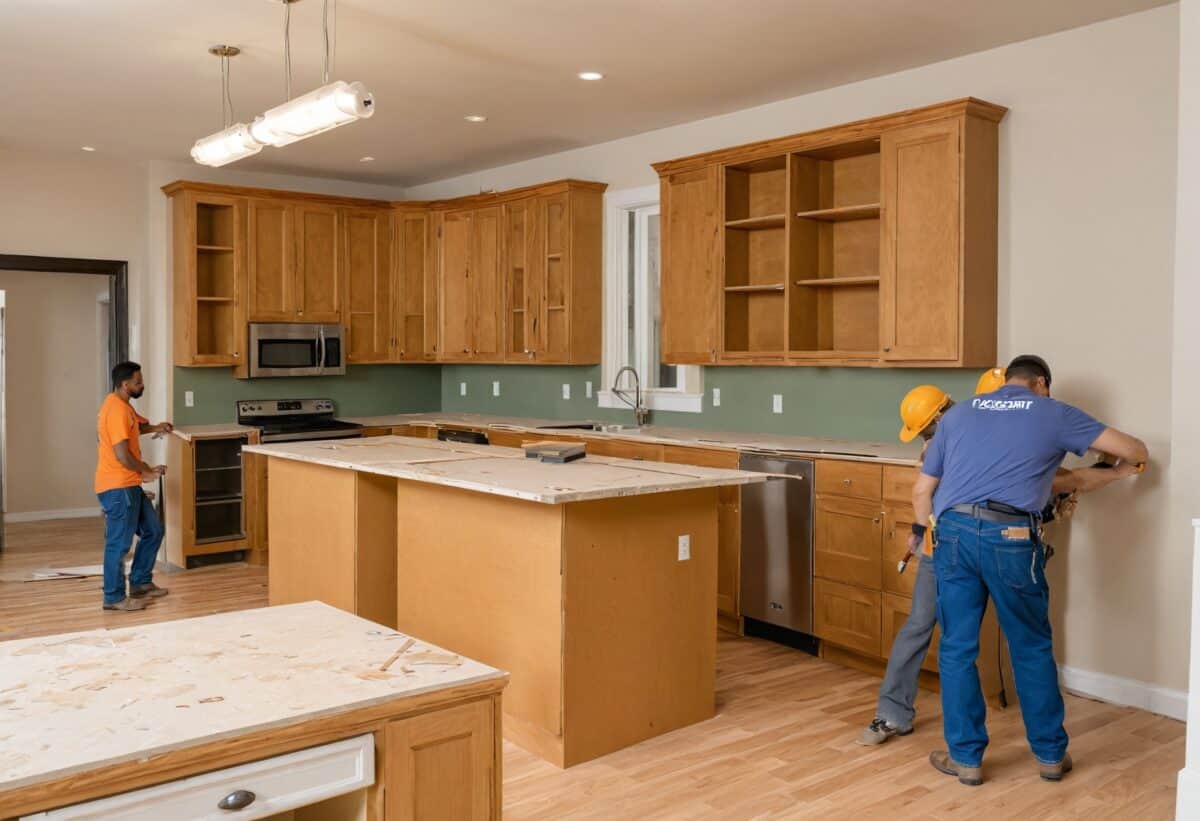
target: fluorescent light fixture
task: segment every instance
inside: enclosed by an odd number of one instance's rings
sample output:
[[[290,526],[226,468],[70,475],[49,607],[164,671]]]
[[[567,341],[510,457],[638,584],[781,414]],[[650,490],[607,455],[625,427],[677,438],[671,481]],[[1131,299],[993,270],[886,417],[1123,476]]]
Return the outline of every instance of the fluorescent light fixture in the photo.
[[[467,121],[473,123],[479,123],[486,122],[488,118],[483,115],[468,115],[463,118]]]
[[[97,150],[92,146],[81,146],[81,150],[88,152],[94,152]]]
[[[316,135],[356,120],[368,118],[374,113],[374,99],[361,82],[347,83],[343,81],[336,81],[273,108],[256,118],[249,128],[250,134],[257,143],[279,147]]]
[[[585,71],[578,74],[579,79],[587,81],[597,81],[603,79],[604,77],[603,73],[592,71]]]
[[[191,155],[195,162],[212,167],[219,167],[258,153],[264,147],[252,137],[249,127],[243,123],[238,123],[216,133],[197,140],[191,151]]]

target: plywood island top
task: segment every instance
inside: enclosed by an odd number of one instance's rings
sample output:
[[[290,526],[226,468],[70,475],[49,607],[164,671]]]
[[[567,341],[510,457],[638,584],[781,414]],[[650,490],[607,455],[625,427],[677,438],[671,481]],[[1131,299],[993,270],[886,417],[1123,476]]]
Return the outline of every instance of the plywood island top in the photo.
[[[388,436],[349,440],[282,443],[245,447],[243,451],[274,457],[499,495],[547,504],[556,504],[730,485],[750,484],[766,481],[768,476],[752,472],[621,459],[591,455],[577,461],[561,464],[544,463],[526,457],[521,449],[436,441],[423,438]]]
[[[416,640],[384,672],[379,669],[409,641],[407,636],[316,601],[110,630],[99,630],[0,642],[0,793],[107,766],[146,759],[166,753],[489,680],[502,686],[506,673]]]

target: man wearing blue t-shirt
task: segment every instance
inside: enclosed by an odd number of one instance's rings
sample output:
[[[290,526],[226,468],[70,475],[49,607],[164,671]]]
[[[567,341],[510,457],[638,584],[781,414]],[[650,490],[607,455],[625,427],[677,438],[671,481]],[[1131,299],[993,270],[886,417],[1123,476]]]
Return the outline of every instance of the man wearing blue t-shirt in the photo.
[[[1008,366],[1005,386],[952,407],[943,417],[928,450],[913,492],[915,522],[927,522],[932,512],[937,525],[934,559],[941,638],[939,667],[947,751],[933,752],[929,759],[935,768],[973,786],[982,783],[981,762],[988,740],[985,724],[986,709],[976,668],[980,624],[990,595],[1009,646],[1026,735],[1044,779],[1056,781],[1072,768],[1063,721],[1064,709],[1053,652],[1043,549],[1038,539],[1038,512],[1046,506],[1056,471],[1067,451],[1082,456],[1089,448],[1113,455],[1128,463],[1144,464],[1149,453],[1141,440],[1105,426],[1081,410],[1049,398],[1050,368],[1039,356],[1019,356]]]

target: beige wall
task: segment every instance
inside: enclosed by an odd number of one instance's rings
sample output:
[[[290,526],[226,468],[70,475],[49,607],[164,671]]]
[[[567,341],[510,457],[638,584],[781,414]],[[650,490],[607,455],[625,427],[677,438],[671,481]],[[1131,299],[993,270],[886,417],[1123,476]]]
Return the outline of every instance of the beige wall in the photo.
[[[7,451],[4,480],[9,514],[98,508],[92,486],[96,459],[96,413],[105,391],[104,358],[96,343],[101,331],[101,312],[108,308],[99,301],[108,294],[108,278],[100,276],[0,271],[0,289],[5,295],[5,424]]]
[[[1184,343],[1171,338],[1175,206],[1178,10],[1167,7],[739,112],[410,189],[413,198],[457,195],[569,176],[606,181],[614,189],[655,183],[651,162],[970,95],[1007,105],[1011,110],[1001,127],[1000,278],[1000,350],[1003,358],[1026,351],[1043,353],[1055,367],[1057,395],[1147,439],[1157,462],[1144,477],[1086,499],[1068,536],[1054,537],[1062,551],[1050,565],[1058,649],[1064,665],[1181,689],[1187,687],[1187,613],[1190,559],[1177,525],[1200,512],[1195,499],[1196,475],[1171,471],[1171,359]],[[1189,494],[1191,510],[1173,511],[1168,500],[1173,489]],[[1196,324],[1188,313],[1191,373],[1195,374]],[[1192,399],[1178,422],[1196,436]],[[1194,399],[1200,380],[1180,375]],[[1194,290],[1197,271],[1193,263],[1188,287]]]

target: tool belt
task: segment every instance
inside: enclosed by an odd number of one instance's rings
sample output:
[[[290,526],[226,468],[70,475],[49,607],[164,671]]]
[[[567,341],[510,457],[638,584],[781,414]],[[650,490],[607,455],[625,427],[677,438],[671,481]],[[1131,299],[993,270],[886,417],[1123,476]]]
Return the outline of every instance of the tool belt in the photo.
[[[960,504],[949,507],[950,511],[970,516],[977,519],[997,523],[1031,524],[1041,517],[1037,514],[1032,514],[1000,502],[990,501],[978,504]]]

